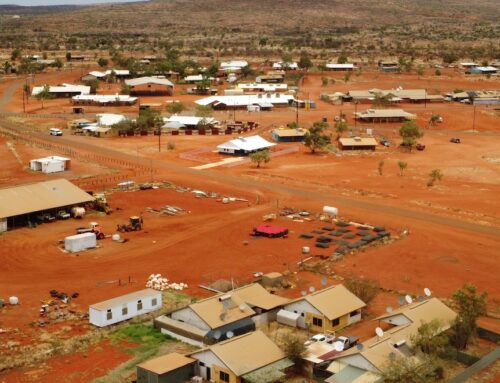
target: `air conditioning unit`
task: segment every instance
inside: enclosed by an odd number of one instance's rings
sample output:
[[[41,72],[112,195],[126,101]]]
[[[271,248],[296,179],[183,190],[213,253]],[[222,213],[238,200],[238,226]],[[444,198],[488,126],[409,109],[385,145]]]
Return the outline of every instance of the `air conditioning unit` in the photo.
[[[201,383],[203,382],[203,378],[200,376],[196,376],[192,377],[190,381],[193,383]]]

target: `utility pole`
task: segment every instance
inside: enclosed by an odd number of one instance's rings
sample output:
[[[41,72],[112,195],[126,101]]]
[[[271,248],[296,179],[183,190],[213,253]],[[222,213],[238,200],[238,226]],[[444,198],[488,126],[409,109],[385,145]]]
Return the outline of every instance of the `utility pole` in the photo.
[[[357,106],[358,102],[356,101],[354,101],[355,110],[354,123],[355,131],[357,127]]]
[[[476,107],[474,104],[473,109],[473,117],[472,132],[475,132],[475,128],[476,112]]]

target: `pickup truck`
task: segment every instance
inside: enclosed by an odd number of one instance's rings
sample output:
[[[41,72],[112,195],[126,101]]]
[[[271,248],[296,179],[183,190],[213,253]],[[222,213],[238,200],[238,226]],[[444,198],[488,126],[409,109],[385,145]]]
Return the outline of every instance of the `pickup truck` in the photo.
[[[343,347],[342,350],[346,350],[354,346],[358,343],[359,339],[358,337],[349,336],[347,337],[343,336],[335,337],[335,335],[323,334],[316,334],[304,343],[307,346],[317,342],[321,342],[326,343],[331,345],[335,345],[337,343],[341,343]]]

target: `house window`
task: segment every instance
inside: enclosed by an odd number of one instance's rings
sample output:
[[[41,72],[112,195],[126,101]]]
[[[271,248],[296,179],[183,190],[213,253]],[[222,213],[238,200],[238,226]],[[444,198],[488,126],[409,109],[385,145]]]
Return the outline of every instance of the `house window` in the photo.
[[[128,314],[128,308],[126,304],[124,306],[123,304],[122,311],[122,315],[124,316]]]
[[[143,309],[143,305],[142,300],[139,300],[137,303],[137,310],[139,311]]]
[[[356,316],[360,314],[360,310],[356,310],[354,311],[349,314],[350,316],[351,317]]]
[[[108,309],[107,312],[106,316],[107,320],[111,320],[112,318],[112,313],[111,309]]]
[[[220,370],[220,375],[219,377],[220,381],[226,382],[230,382],[230,378],[228,373],[221,371]]]
[[[322,319],[314,317],[313,316],[312,321],[313,325],[317,327],[321,327],[323,326]]]
[[[158,303],[157,298],[153,298],[152,301],[152,306],[156,306]]]
[[[331,324],[333,328],[334,327],[335,327],[339,325],[340,323],[340,318],[335,318],[337,319],[332,320]]]

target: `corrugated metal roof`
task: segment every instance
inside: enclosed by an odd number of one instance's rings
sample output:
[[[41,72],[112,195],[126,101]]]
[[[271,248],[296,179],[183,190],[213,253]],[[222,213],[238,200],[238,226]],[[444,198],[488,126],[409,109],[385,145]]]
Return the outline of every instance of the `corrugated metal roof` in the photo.
[[[235,139],[231,140],[217,146],[218,149],[243,150],[244,151],[253,151],[268,148],[276,145],[268,141],[261,137],[257,135],[255,136],[246,137],[242,137]]]
[[[156,296],[161,293],[153,289],[148,288],[127,294],[104,301],[94,304],[90,305],[89,307],[99,311],[103,311],[128,303],[146,298],[152,298]]]
[[[0,218],[4,218],[9,217],[62,207],[86,203],[94,200],[94,198],[64,178],[54,180],[0,189]]]
[[[134,86],[148,84],[154,84],[163,85],[171,87],[175,86],[174,85],[170,80],[162,78],[154,77],[138,77],[140,78],[128,79],[130,80],[125,80],[125,83],[130,86]]]
[[[185,366],[195,362],[197,360],[175,352],[165,355],[161,356],[157,358],[151,359],[138,365],[136,366],[145,370],[150,371],[156,374],[161,375]]]
[[[342,146],[376,146],[377,142],[374,138],[370,137],[356,137],[352,138],[340,138],[339,141]]]

